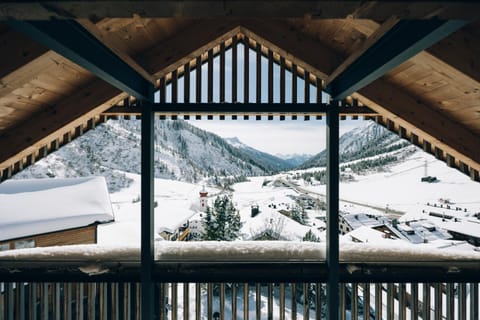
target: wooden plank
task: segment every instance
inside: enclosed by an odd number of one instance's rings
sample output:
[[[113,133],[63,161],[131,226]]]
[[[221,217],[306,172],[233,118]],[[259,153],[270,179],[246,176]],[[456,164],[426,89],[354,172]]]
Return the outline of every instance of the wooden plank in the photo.
[[[189,103],[190,101],[190,62],[189,62],[184,65],[184,75],[183,73],[184,79],[184,101],[185,103]]]
[[[225,43],[221,43],[220,46],[220,101],[221,103],[225,102],[225,83],[226,79],[225,68]]]
[[[207,68],[208,72],[208,90],[207,88],[208,95],[207,100],[209,103],[213,103],[213,88],[214,84],[213,77],[214,79],[213,70],[213,48],[212,48],[208,50]]]
[[[409,131],[416,131],[421,140],[426,139],[431,143],[471,166],[475,168],[480,167],[480,151],[477,146],[480,145],[480,137],[458,123],[440,113],[435,111],[421,101],[407,94],[393,85],[383,80],[378,80],[368,86],[360,90],[358,97],[362,100],[372,109],[395,120],[398,124],[404,127]]]
[[[57,105],[45,110],[38,114],[33,118],[29,119],[14,129],[4,133],[0,138],[0,168],[8,167],[10,165],[32,153],[42,146],[47,144],[54,139],[62,136],[73,128],[81,125],[93,117],[108,109],[126,96],[101,80],[97,79],[75,93]]]
[[[234,103],[238,101],[237,96],[237,79],[238,75],[237,73],[238,61],[237,48],[238,50],[237,41],[237,37],[235,34],[232,39],[232,102],[235,102]]]
[[[166,81],[165,77],[161,77],[159,82],[160,82],[159,88],[160,100],[161,103],[166,103]]]
[[[212,20],[200,21],[194,23],[167,40],[158,42],[154,47],[135,57],[135,60],[149,73],[155,77],[159,78],[180,67],[223,42],[229,40],[235,35],[239,34],[240,29],[237,24],[231,21],[220,21],[213,19]]]
[[[306,70],[304,70],[304,103],[310,103],[310,75],[308,71]]]
[[[3,57],[0,62],[0,79],[2,79],[8,75],[15,72],[19,69],[30,63],[40,57],[48,51],[48,49],[44,47],[37,42],[24,35],[9,28],[8,30],[0,35],[0,49]],[[16,77],[12,76],[13,80]]]
[[[329,76],[326,81],[327,85],[333,81],[348,68],[354,63],[368,50],[384,36],[388,32],[398,23],[399,19],[395,15],[389,19],[383,24],[370,36],[363,43],[360,48],[359,48],[349,55],[349,57],[342,62]]]
[[[329,74],[341,63],[341,57],[326,46],[303,32],[282,21],[263,21],[249,20],[241,22],[241,29],[244,34],[260,42],[268,48],[278,53],[286,59],[309,71],[322,79],[326,79]]]
[[[174,70],[172,73],[171,80],[171,99],[172,103],[177,103],[178,101],[178,70]]]
[[[261,64],[262,52],[261,45],[258,41],[256,44],[256,102],[259,103],[261,102],[262,86],[261,82],[262,80]]]
[[[273,103],[274,93],[274,86],[273,67],[274,66],[273,51],[269,49],[268,54],[268,84],[267,82],[268,90],[268,101],[269,103]]]
[[[250,76],[249,72],[250,66],[249,62],[250,50],[250,46],[249,39],[248,37],[244,37],[244,102],[250,102],[250,95],[249,91],[250,81]]]
[[[285,63],[285,58],[282,56],[281,55],[280,62],[280,103],[285,103],[285,90],[286,82]]]
[[[297,79],[298,77],[297,72],[297,68],[296,64],[292,64],[292,88],[292,103],[297,103],[297,92],[298,94],[297,85]]]
[[[36,2],[4,2],[0,7],[0,20],[6,20],[10,18],[23,19],[43,19],[73,17],[79,18],[102,17],[110,17],[129,18],[141,13],[143,17],[151,18],[156,17],[162,18],[169,17],[185,18],[242,17],[252,17],[252,8],[256,9],[254,16],[260,18],[296,18],[313,17],[325,19],[336,19],[350,17],[361,19],[385,20],[393,14],[398,14],[403,18],[423,18],[430,17],[434,14],[440,19],[473,19],[478,17],[479,8],[475,2],[461,1],[462,2],[444,1],[440,4],[434,1],[425,1],[415,5],[408,1],[365,2],[359,1],[323,1],[319,6],[318,1],[302,0],[271,1],[267,0],[249,1],[203,1],[187,0],[183,1],[167,0],[163,1],[161,6],[154,2],[146,0],[136,1],[101,1],[83,1],[81,6],[74,2],[57,1],[45,6]]]
[[[201,103],[202,93],[202,61],[201,56],[200,54],[197,58],[196,56],[196,65],[195,69],[196,73],[196,99],[195,99],[197,103]]]

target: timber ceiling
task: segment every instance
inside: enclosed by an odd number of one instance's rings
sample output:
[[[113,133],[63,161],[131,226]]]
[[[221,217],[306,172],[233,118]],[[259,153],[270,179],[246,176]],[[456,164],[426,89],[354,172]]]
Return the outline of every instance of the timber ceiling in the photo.
[[[4,179],[52,151],[102,120],[102,114],[129,96],[77,65],[10,27],[8,19],[75,19],[130,65],[148,78],[156,79],[163,77],[234,36],[249,38],[327,82],[338,67],[367,44],[373,35],[385,25],[393,24],[400,18],[422,19],[436,17],[447,19],[466,19],[470,21],[466,26],[413,57],[352,95],[380,115],[375,118],[378,122],[428,151],[477,180],[480,168],[480,31],[478,17],[480,5],[469,2],[424,2],[413,4],[409,2],[303,1],[104,1],[81,1],[21,3],[7,2],[0,4],[0,89],[0,177]]]

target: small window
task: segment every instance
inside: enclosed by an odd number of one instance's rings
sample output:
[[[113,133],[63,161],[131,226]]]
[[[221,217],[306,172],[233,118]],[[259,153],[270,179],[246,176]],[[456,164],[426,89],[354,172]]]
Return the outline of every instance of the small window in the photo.
[[[5,244],[0,244],[0,251],[5,251],[10,249],[10,244],[8,243],[3,243]]]
[[[35,246],[35,241],[33,240],[22,240],[20,241],[16,241],[14,245],[15,249],[30,248],[34,248]]]

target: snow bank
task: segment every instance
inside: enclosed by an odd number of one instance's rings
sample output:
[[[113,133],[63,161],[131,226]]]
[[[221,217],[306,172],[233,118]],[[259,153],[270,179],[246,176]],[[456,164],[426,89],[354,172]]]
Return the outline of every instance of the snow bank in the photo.
[[[156,242],[155,259],[159,261],[220,261],[325,261],[325,243],[280,241],[259,241],[221,242],[207,241],[205,242]],[[424,248],[406,243],[406,244],[398,246],[373,244],[349,243],[341,243],[340,260],[346,262],[407,262],[478,261],[480,266],[480,252],[433,249],[429,247]],[[42,248],[23,249],[0,252],[0,261],[19,260],[70,261],[93,261],[98,262],[139,260],[140,247],[93,245],[71,245]]]
[[[87,177],[85,178],[61,179],[41,179],[9,180],[0,184],[0,240],[6,240],[85,226],[98,222],[111,222],[114,218],[106,183],[104,177]]]

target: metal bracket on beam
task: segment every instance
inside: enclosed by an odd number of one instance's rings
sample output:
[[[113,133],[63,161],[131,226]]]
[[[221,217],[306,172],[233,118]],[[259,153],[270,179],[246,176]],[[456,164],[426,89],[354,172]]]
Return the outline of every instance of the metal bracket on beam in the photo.
[[[29,21],[9,20],[9,24],[14,28],[23,33],[29,36],[51,49],[91,72],[117,88],[139,99],[149,100],[149,88],[154,85],[146,79],[82,26],[74,20],[59,20],[55,19],[46,21]]]
[[[431,19],[429,20],[401,20],[397,23],[359,56],[347,66],[341,65],[344,70],[335,77],[329,80],[326,91],[331,94],[332,98],[338,100],[344,98],[367,85],[418,53],[434,44],[467,24],[468,21],[460,20],[447,20]]]

